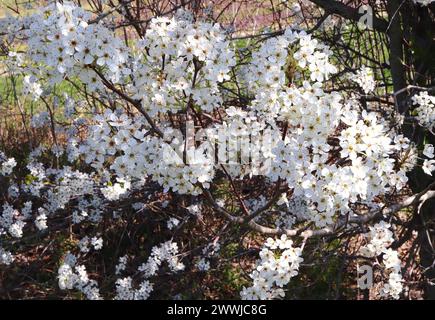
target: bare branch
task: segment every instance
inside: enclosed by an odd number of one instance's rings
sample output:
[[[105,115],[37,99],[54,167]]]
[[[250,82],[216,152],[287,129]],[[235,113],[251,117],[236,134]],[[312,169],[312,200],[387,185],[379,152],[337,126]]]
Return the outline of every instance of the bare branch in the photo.
[[[342,17],[353,21],[358,22],[362,15],[358,11],[358,10],[338,1],[330,0],[309,0],[313,3],[321,7],[325,10],[331,13],[336,14]],[[388,22],[385,20],[375,16],[373,16],[373,28],[380,32],[386,32],[388,28]]]

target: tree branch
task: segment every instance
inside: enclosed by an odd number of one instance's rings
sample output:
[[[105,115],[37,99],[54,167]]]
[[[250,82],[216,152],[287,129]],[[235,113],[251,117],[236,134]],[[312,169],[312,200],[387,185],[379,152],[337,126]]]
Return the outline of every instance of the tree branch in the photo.
[[[359,21],[362,15],[359,13],[357,8],[354,8],[347,5],[338,1],[332,0],[309,0],[313,3],[319,6],[325,10],[329,12],[340,16],[347,19],[357,22]],[[388,28],[388,23],[386,20],[373,16],[373,28],[377,31],[385,33]]]
[[[207,199],[214,209],[224,215],[229,221],[240,224],[245,224],[251,229],[266,235],[278,235],[285,234],[288,236],[300,236],[304,238],[328,236],[338,232],[349,224],[363,224],[383,215],[391,215],[409,206],[421,203],[435,197],[435,190],[431,190],[435,187],[435,181],[421,192],[412,196],[411,196],[400,202],[391,206],[371,211],[366,214],[348,219],[342,219],[334,228],[333,226],[315,230],[308,230],[304,228],[294,229],[290,229],[272,228],[263,226],[252,220],[234,216],[216,203],[208,190],[203,189]]]

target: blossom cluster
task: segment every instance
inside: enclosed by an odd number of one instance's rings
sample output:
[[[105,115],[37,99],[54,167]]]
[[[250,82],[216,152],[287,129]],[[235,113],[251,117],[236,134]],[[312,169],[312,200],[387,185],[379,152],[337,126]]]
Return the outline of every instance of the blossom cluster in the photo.
[[[399,299],[400,294],[403,290],[401,270],[401,263],[397,251],[388,247],[394,242],[393,234],[389,228],[392,226],[384,221],[382,221],[369,228],[371,230],[365,235],[369,242],[359,250],[364,257],[373,258],[382,255],[382,261],[385,271],[388,275],[388,282],[384,284],[380,292],[381,296],[386,297],[390,296],[395,299]]]
[[[423,156],[425,156],[425,159],[423,160],[422,169],[425,174],[432,176],[432,172],[435,171],[435,167],[434,150],[434,146],[431,144],[425,144],[422,153]]]
[[[142,101],[143,108],[152,116],[158,113],[170,111],[174,113],[180,110],[189,109],[193,103],[197,108],[209,112],[221,105],[223,99],[218,84],[230,79],[230,72],[235,63],[234,53],[222,30],[219,25],[205,22],[193,22],[191,17],[185,14],[181,14],[173,18],[159,17],[152,20],[143,40],[139,41],[137,45],[139,52],[135,57],[132,89],[134,93],[133,97]]]
[[[169,241],[154,247],[148,261],[140,266],[138,270],[144,279],[139,285],[137,289],[133,288],[133,281],[132,277],[119,278],[115,283],[116,289],[116,294],[115,299],[126,300],[147,300],[153,290],[153,285],[148,279],[156,274],[162,263],[166,261],[171,271],[176,272],[183,270],[184,266],[177,258],[178,248],[176,243],[172,243]],[[77,261],[81,257],[68,253],[65,257],[61,265],[58,270],[58,282],[60,290],[78,290],[84,294],[88,299],[97,300],[102,298],[99,292],[98,285],[96,281],[89,278],[84,265],[80,265]],[[116,274],[119,275],[124,272],[127,264],[127,256],[120,257],[120,262],[117,267]],[[89,240],[97,251],[101,246],[101,240],[96,239]],[[10,260],[7,252],[2,252],[2,259],[6,261]],[[82,254],[88,252],[82,250]]]
[[[371,92],[375,89],[376,83],[373,76],[373,70],[367,67],[362,67],[361,69],[357,71],[355,75],[352,79],[357,83],[364,92],[366,94],[370,93]]]
[[[126,71],[125,65],[127,56],[125,48],[119,38],[113,36],[111,32],[101,24],[88,24],[91,16],[89,12],[69,2],[61,4],[56,2],[47,6],[41,11],[32,16],[23,22],[29,27],[24,32],[24,36],[28,38],[28,57],[38,65],[33,67],[29,71],[42,78],[46,77],[50,84],[57,84],[66,76],[71,78],[77,77],[92,90],[103,87],[101,81],[91,66],[96,66],[102,70],[111,81],[118,82]]]
[[[429,95],[427,91],[423,91],[417,94],[412,97],[412,103],[417,106],[415,109],[416,117],[419,123],[423,126],[428,128],[432,130],[435,125],[435,97],[430,95]]]
[[[7,176],[5,175],[10,175],[17,164],[16,160],[13,158],[7,158],[0,150],[0,175]]]
[[[287,238],[285,234],[278,239],[268,238],[260,252],[260,259],[257,264],[256,268],[250,275],[253,281],[253,285],[249,288],[244,287],[240,294],[242,299],[249,300],[254,300],[258,299],[263,300],[283,298],[285,294],[283,287],[289,283],[290,279],[297,275],[300,264],[303,260],[301,257],[302,249],[293,247],[293,241]]]
[[[202,249],[202,256],[198,257],[196,262],[195,265],[199,271],[208,271],[211,267],[210,263],[211,259],[216,257],[219,256],[220,246],[219,242],[214,242],[209,244]]]
[[[171,189],[182,194],[187,193],[200,193],[200,188],[195,184],[202,183],[206,188],[213,177],[214,169],[211,162],[201,161],[205,158],[194,159],[195,163],[188,165],[183,162],[171,146],[161,138],[149,135],[146,129],[140,129],[145,125],[141,119],[131,119],[121,110],[114,111],[106,110],[105,114],[95,116],[93,123],[90,128],[86,141],[77,144],[78,154],[86,154],[85,161],[97,170],[106,170],[104,164],[111,163],[109,168],[117,178],[118,182],[102,190],[107,199],[115,200],[128,191],[131,182],[135,182],[136,188],[143,184],[145,180],[137,178],[149,176],[163,186],[165,190]],[[169,128],[164,134],[171,138],[173,129]],[[180,140],[180,147],[184,148],[185,144]],[[68,151],[76,153],[75,148]],[[185,149],[181,149],[182,154]]]
[[[14,261],[14,258],[11,252],[7,251],[0,247],[0,264],[9,265]]]
[[[101,298],[99,291],[97,282],[95,280],[89,279],[88,274],[84,265],[77,265],[77,258],[75,255],[68,253],[64,260],[63,264],[59,267],[58,272],[58,285],[61,290],[76,289],[83,293],[89,300],[100,300]]]
[[[153,285],[148,279],[156,275],[163,262],[167,262],[169,268],[171,272],[175,273],[183,270],[185,266],[179,260],[177,256],[178,252],[178,247],[176,243],[168,241],[157,246],[153,247],[151,254],[146,263],[139,266],[138,271],[143,279],[136,290],[132,284],[134,280],[130,277],[119,278],[116,282],[116,295],[115,299],[122,300],[147,300],[153,290]],[[122,257],[117,267],[117,274],[120,274],[126,266],[126,258]]]

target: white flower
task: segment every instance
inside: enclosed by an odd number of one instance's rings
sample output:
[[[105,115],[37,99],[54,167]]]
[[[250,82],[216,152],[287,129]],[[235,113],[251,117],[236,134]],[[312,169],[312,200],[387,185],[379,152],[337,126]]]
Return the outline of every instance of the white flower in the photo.
[[[120,257],[117,266],[116,264],[116,268],[115,272],[118,276],[120,274],[126,269],[128,257],[129,256],[125,255],[121,257]]]
[[[202,217],[201,212],[202,209],[200,204],[195,204],[191,205],[186,208],[189,212],[191,214],[198,217]]]
[[[434,146],[431,144],[425,144],[424,147],[423,154],[430,159],[434,158]]]
[[[8,230],[11,235],[12,236],[16,238],[21,238],[23,234],[23,227],[25,226],[25,222],[18,220],[10,225]]]
[[[0,247],[0,264],[9,265],[14,261],[14,258],[11,252],[7,251]]]
[[[383,265],[386,273],[388,273],[389,277],[388,283],[384,284],[379,293],[381,296],[386,297],[390,296],[395,299],[398,299],[403,289],[401,271],[401,262],[397,251],[390,248],[388,248],[393,241],[393,234],[389,229],[391,225],[383,221],[382,221],[369,228],[370,232],[365,236],[371,241],[360,249],[360,253],[364,256],[370,258],[376,257],[382,254]]]
[[[201,258],[201,259],[197,261],[196,266],[197,267],[199,271],[208,271],[210,268],[210,262],[205,259],[206,258]]]
[[[77,224],[83,221],[88,217],[88,213],[85,211],[77,212],[79,211],[74,211],[72,217],[72,222],[75,224]]]
[[[101,189],[101,191],[107,200],[113,201],[117,200],[122,196],[126,194],[130,188],[131,184],[130,181],[124,179],[118,178],[116,184],[115,182],[112,186],[108,186],[106,187]]]
[[[167,222],[167,228],[170,230],[174,229],[180,222],[181,221],[176,218],[172,218],[174,217],[170,218]]]
[[[432,176],[432,172],[435,171],[435,161],[434,159],[430,160],[426,160],[428,159],[424,160],[422,168],[425,173]]]
[[[62,264],[59,269],[58,272],[58,284],[60,289],[63,290],[69,289],[73,289],[74,286],[77,278],[78,277],[74,274],[71,266],[67,264]]]
[[[283,297],[284,293],[281,288],[287,284],[291,278],[298,274],[299,265],[303,260],[301,257],[302,249],[292,247],[292,241],[287,239],[286,235],[282,235],[280,239],[276,239],[268,238],[260,253],[260,259],[257,264],[256,268],[250,275],[253,281],[253,286],[248,288],[244,287],[240,293],[242,299],[246,300],[263,299],[274,299]]]
[[[42,230],[47,229],[47,217],[45,213],[42,213],[38,215],[35,221],[35,224],[38,229],[38,230]]]
[[[139,266],[138,270],[143,273],[146,278],[148,278],[156,274],[162,262],[166,261],[168,265],[172,272],[176,272],[180,271],[184,269],[184,265],[179,261],[177,256],[178,250],[178,245],[174,242],[168,241],[152,248],[152,253],[147,262]]]
[[[68,254],[63,263],[58,270],[58,285],[61,290],[67,290],[76,289],[82,292],[88,299],[93,300],[100,300],[101,298],[97,284],[94,280],[89,279],[85,266],[81,265],[75,265],[76,261],[76,257]]]
[[[10,175],[13,171],[14,167],[18,164],[17,163],[14,158],[8,158],[7,160],[0,164],[0,175]],[[1,162],[1,157],[0,160]]]
[[[125,278],[119,279],[116,282],[116,289],[117,293],[115,299],[118,300],[145,300],[149,298],[150,294],[153,290],[153,285],[147,280],[143,281],[140,285],[138,289],[132,289],[132,280],[129,276]]]
[[[90,240],[89,237],[85,236],[79,241],[78,245],[80,249],[80,251],[84,253],[88,253],[90,251],[89,244]]]
[[[358,70],[356,74],[352,79],[354,81],[363,89],[364,93],[368,94],[369,93],[373,91],[375,89],[376,83],[373,77],[373,70],[367,67],[363,67],[359,70]]]
[[[32,117],[30,125],[34,128],[41,128],[49,124],[50,122],[50,115],[47,111],[43,111],[41,112],[36,114]]]
[[[35,77],[30,75],[28,75],[24,77],[23,82],[23,94],[28,95],[28,94],[32,95],[34,101],[36,101],[41,95],[43,91],[40,84],[36,81]]]
[[[425,127],[433,128],[435,124],[435,97],[430,95],[429,95],[427,91],[423,91],[418,94],[415,94],[412,98],[413,105],[417,105],[416,110],[415,108],[416,117],[420,124]]]
[[[93,246],[95,250],[99,250],[102,249],[103,245],[103,239],[101,237],[97,238],[98,237],[92,237],[90,241],[92,246]]]

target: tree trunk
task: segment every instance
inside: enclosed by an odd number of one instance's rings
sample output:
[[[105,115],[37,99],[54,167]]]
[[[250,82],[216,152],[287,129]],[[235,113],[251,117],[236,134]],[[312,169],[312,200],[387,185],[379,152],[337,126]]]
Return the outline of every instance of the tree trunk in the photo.
[[[399,17],[393,21],[390,26],[396,30],[390,32],[390,52],[393,83],[396,91],[396,84],[403,88],[407,85],[415,85],[423,87],[430,87],[434,85],[435,67],[435,57],[434,52],[435,48],[434,37],[435,27],[433,14],[435,6],[424,7],[417,4],[405,3],[395,15],[400,15],[403,22],[401,26]],[[435,286],[429,283],[435,281],[435,253],[434,248],[435,230],[434,226],[435,216],[435,200],[431,199],[425,203],[420,212],[420,222],[418,226],[420,248],[419,255],[421,266],[425,270],[424,274],[426,281],[424,292],[426,299],[435,300]],[[423,142],[435,144],[435,137],[426,130],[414,124],[404,124],[403,132],[418,146],[422,146]],[[433,178],[423,173],[421,169],[417,168],[409,175],[411,188],[414,193],[420,192],[432,182]],[[406,91],[399,99],[399,112],[407,114],[410,97]],[[408,73],[404,68],[404,64],[399,59],[405,51],[410,53],[405,62],[409,69]],[[397,7],[397,0],[389,0],[389,16]],[[399,46],[396,31],[397,27],[401,30],[400,37],[405,37],[400,39],[402,51],[395,47]],[[396,65],[399,61],[402,66],[402,71]]]

